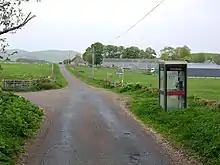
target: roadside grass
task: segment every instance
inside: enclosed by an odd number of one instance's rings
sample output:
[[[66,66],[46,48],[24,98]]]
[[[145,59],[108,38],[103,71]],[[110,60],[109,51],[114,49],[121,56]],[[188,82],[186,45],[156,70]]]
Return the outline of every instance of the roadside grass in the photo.
[[[133,81],[133,84],[127,84],[122,87],[114,87],[110,85],[110,81],[105,81],[105,73],[110,69],[96,69],[95,74],[95,80],[91,80],[91,68],[81,67],[75,67],[74,70],[71,66],[67,66],[67,69],[73,74],[88,83],[95,86],[107,88],[117,92],[119,92],[131,97],[132,99],[129,107],[134,114],[146,124],[154,128],[159,133],[169,140],[174,147],[179,147],[187,151],[191,156],[195,157],[200,161],[208,165],[220,165],[220,109],[219,103],[215,105],[212,100],[204,100],[197,97],[219,100],[220,96],[220,90],[218,93],[220,79],[189,79],[188,85],[189,95],[188,99],[189,105],[187,109],[183,110],[163,111],[158,104],[158,89],[155,88],[156,86],[157,77],[146,75],[139,73],[126,73],[126,75],[132,76],[124,80],[128,82]],[[149,87],[150,83],[154,87]],[[192,96],[196,94],[199,97]]]
[[[191,96],[195,95],[196,96],[201,97],[205,99],[219,99],[220,101],[220,79],[204,78],[189,78],[188,81],[188,95]],[[132,72],[126,71],[124,77],[124,82],[130,82],[134,83],[138,82],[139,83],[148,85],[150,84],[157,89],[158,85],[158,76],[154,75],[148,75],[138,72]],[[107,72],[112,73],[112,77],[109,78],[110,82],[112,80],[118,80],[118,81],[122,78],[119,78],[116,74],[117,70],[106,68],[95,68],[95,79],[106,79],[107,75]],[[79,72],[84,76],[82,77],[87,77],[91,79],[92,71],[92,69],[88,67],[77,67],[77,70],[83,71],[85,72]],[[70,71],[72,70],[69,65],[69,67],[67,67]]]
[[[51,64],[1,64],[1,65],[3,69],[1,72],[1,81],[2,79],[13,80],[39,80],[35,84],[29,87],[21,88],[5,88],[2,90],[9,91],[37,91],[42,90],[55,89],[62,88],[67,86],[67,82],[61,73],[58,65],[54,63],[54,71],[55,81],[52,80],[48,78],[51,74]]]
[[[13,94],[5,93],[0,93],[0,165],[11,165],[15,164],[16,159],[19,154],[22,150],[25,142],[34,135],[40,126],[41,123],[44,115],[43,111],[38,108],[37,106],[33,105],[28,101],[22,97],[17,96]]]
[[[51,65],[49,64],[4,64],[6,63],[2,64],[1,65],[3,69],[2,72],[1,79],[8,79],[19,80],[23,80],[38,79],[44,77],[48,77],[50,74],[51,69]]]
[[[62,88],[67,86],[68,84],[66,80],[62,74],[61,74],[59,66],[56,64],[54,64],[54,72],[55,82],[57,86],[57,88]]]

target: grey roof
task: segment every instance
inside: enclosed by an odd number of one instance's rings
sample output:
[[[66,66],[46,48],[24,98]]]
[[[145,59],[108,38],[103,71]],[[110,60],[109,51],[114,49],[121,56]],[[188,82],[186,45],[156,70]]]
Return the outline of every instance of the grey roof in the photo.
[[[191,77],[220,77],[220,69],[210,69],[194,68],[188,68],[187,71],[188,76]]]

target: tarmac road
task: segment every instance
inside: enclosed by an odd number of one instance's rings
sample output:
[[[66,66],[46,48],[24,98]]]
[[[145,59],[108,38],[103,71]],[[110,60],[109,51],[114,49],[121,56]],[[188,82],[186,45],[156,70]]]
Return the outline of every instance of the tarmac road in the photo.
[[[67,80],[69,84],[68,88],[57,90],[38,92],[21,93],[21,95],[27,98],[36,104],[46,109],[50,122],[43,125],[44,129],[40,134],[37,140],[29,147],[28,151],[29,157],[25,160],[25,164],[30,165],[171,165],[172,163],[171,159],[163,153],[161,148],[148,133],[147,134],[136,121],[124,111],[120,107],[114,100],[116,98],[113,98],[104,92],[94,89],[72,76],[70,74],[62,65],[61,67],[61,71]]]

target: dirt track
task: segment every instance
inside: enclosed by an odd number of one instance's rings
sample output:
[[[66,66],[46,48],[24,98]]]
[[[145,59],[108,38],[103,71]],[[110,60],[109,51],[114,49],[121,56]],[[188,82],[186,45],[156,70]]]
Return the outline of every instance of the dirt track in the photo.
[[[111,165],[171,165],[172,163],[171,159],[163,153],[161,148],[150,135],[151,134],[146,133],[136,121],[124,111],[122,110],[117,102],[115,97],[109,95],[108,92],[104,92],[91,88],[86,84],[71,76],[64,67],[60,67],[63,74],[68,81],[69,87],[64,89],[48,91],[24,93],[20,94],[46,110],[48,119],[46,120],[42,129],[36,141],[33,142],[27,149],[29,154],[24,163],[28,165]]]

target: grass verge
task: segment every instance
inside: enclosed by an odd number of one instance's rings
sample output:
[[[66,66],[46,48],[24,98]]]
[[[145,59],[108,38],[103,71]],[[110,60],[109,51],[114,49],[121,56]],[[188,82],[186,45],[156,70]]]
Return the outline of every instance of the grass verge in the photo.
[[[33,105],[28,101],[22,97],[17,96],[13,94],[0,93],[0,165],[12,165],[14,164],[19,153],[22,151],[24,144],[28,138],[31,138],[36,132],[40,126],[41,121],[42,123],[43,115],[44,115],[42,110],[40,110],[37,106]]]
[[[68,84],[66,80],[62,74],[61,74],[59,66],[56,64],[54,64],[54,70],[55,82],[57,86],[57,88],[62,88],[67,86]]]
[[[188,99],[189,105],[187,109],[183,110],[175,110],[166,112],[161,109],[158,104],[158,91],[156,88],[150,87],[146,85],[136,84],[127,84],[122,87],[113,87],[108,81],[102,80],[105,78],[92,80],[91,77],[85,76],[86,75],[78,70],[68,66],[67,69],[73,74],[82,80],[90,84],[95,86],[107,88],[130,96],[132,99],[130,106],[131,111],[140,119],[146,124],[154,128],[157,132],[161,134],[166,138],[170,140],[175,147],[179,147],[183,148],[188,151],[191,155],[199,158],[199,160],[208,165],[220,165],[220,110],[219,105],[212,101],[203,100],[199,98],[195,97],[189,97]]]

